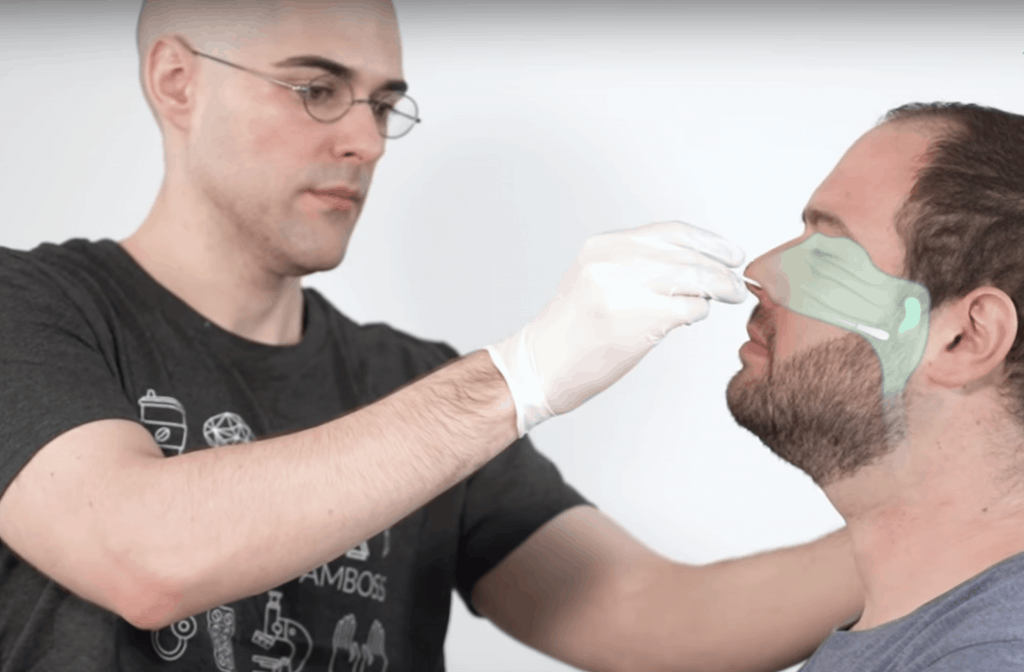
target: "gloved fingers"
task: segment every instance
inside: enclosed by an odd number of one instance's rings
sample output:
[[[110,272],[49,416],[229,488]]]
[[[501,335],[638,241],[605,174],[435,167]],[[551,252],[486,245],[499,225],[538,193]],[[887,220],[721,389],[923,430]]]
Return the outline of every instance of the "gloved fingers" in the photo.
[[[645,308],[652,317],[652,328],[648,335],[660,336],[659,340],[676,328],[685,325],[693,324],[707,318],[710,312],[710,301],[704,298],[686,295],[667,296],[663,295],[651,295],[645,303]]]
[[[647,247],[641,258],[670,267],[681,268],[696,267],[703,268],[726,277],[734,278],[739,281],[739,275],[728,265],[715,258],[694,249],[673,246],[668,248],[655,247],[649,243],[644,243]]]
[[[749,293],[742,281],[734,274],[707,267],[696,266],[686,267],[663,267],[664,271],[655,278],[646,283],[646,287],[658,295],[668,297],[678,296],[697,297],[735,304],[744,302]]]
[[[737,267],[743,264],[745,257],[744,251],[734,243],[715,233],[690,224],[678,221],[666,221],[646,225],[620,233],[645,242],[649,245],[668,250],[689,248],[708,256],[730,267]]]
[[[613,287],[634,286],[657,287],[666,294],[672,286],[688,289],[686,293],[694,295],[713,294],[719,299],[742,303],[747,297],[747,288],[737,273],[721,263],[695,250],[679,248],[668,250],[652,249],[648,244],[627,241],[616,250],[591,248],[589,255],[579,259],[578,273],[572,273],[567,277],[575,283],[581,277],[591,279],[596,285],[609,289]]]
[[[746,287],[737,273],[721,262],[696,250],[674,246],[661,246],[649,240],[616,240],[608,239],[599,246],[590,247],[588,254],[579,260],[589,269],[621,269],[623,278],[632,278],[647,285],[660,280],[669,280],[670,284],[699,285],[709,280],[728,285],[728,291],[716,291],[716,296],[731,296],[734,302],[745,301],[747,294]]]
[[[642,336],[652,343],[659,341],[669,332],[680,326],[696,323],[706,318],[710,313],[710,300],[697,296],[682,295],[672,296],[649,293],[639,297],[634,297],[627,309],[617,310],[618,323],[614,330],[619,334],[629,333],[635,336]]]
[[[664,228],[656,235],[650,231],[642,234],[635,230],[599,235],[587,240],[577,260],[581,266],[600,263],[614,263],[625,264],[650,261],[682,266],[687,265],[701,265],[715,267],[724,272],[731,272],[732,262],[724,263],[720,257],[733,254],[723,248],[714,250],[711,255],[695,247],[682,245],[669,241]],[[733,260],[742,260],[742,250]],[[714,246],[707,244],[702,247],[709,248]],[[666,226],[662,224],[647,227]]]

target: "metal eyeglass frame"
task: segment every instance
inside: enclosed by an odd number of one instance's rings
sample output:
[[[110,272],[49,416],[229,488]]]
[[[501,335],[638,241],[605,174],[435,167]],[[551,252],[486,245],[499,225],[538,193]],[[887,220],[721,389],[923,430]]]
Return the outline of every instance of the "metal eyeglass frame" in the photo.
[[[309,84],[303,85],[297,85],[282,81],[263,73],[220,58],[198,51],[179,38],[179,40],[191,53],[257,76],[269,82],[289,89],[299,94],[308,115],[315,121],[326,124],[334,123],[343,117],[353,108],[356,103],[367,103],[372,107],[380,103],[371,99],[356,99],[350,85],[346,81],[341,80],[349,89],[352,99],[346,109],[337,116],[329,120],[319,119],[310,112],[308,105],[308,96],[310,92],[312,83],[325,75],[320,75],[311,79]],[[413,98],[403,93],[401,95],[412,102],[417,111],[417,116],[408,115],[392,108],[391,113],[395,113],[413,120],[414,124],[410,126],[408,130],[396,136],[390,136],[382,129],[378,129],[382,136],[391,139],[395,139],[406,136],[416,125],[422,121],[418,116],[418,106]]]

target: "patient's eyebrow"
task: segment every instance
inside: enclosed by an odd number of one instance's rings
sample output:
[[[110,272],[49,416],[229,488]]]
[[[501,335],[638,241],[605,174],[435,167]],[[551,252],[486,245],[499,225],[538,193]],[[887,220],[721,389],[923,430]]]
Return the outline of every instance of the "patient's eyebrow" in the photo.
[[[804,223],[811,226],[820,227],[822,224],[830,226],[839,231],[845,237],[855,240],[850,230],[839,217],[829,212],[815,208],[806,208],[802,214],[802,219]]]
[[[297,67],[304,67],[317,68],[338,77],[350,80],[354,77],[355,71],[349,67],[325,57],[314,55],[300,55],[287,58],[272,65],[282,68]],[[404,94],[408,89],[408,83],[402,80],[389,80],[377,88],[377,90],[396,91]]]

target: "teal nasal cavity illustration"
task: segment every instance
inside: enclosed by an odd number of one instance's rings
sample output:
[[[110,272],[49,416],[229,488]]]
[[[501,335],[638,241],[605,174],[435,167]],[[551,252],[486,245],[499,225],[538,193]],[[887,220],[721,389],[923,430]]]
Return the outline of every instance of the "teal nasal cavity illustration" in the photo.
[[[785,249],[768,260],[769,274],[765,287],[773,301],[801,314],[862,335],[878,354],[883,374],[883,399],[889,400],[901,394],[909,378],[920,362],[927,344],[930,295],[923,285],[884,273],[874,265],[866,251],[852,239],[815,233],[799,245]]]

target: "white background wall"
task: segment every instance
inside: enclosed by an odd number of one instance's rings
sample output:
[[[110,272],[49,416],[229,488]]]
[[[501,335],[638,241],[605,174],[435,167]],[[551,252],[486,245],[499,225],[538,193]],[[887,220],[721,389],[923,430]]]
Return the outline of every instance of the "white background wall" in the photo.
[[[956,10],[947,3],[811,3],[561,2],[398,0],[408,79],[426,121],[410,135],[391,144],[343,266],[308,280],[358,321],[385,321],[426,338],[446,340],[465,353],[504,337],[533,317],[548,301],[588,235],[670,218],[714,229],[740,243],[749,259],[800,233],[799,210],[848,146],[889,108],[910,101],[959,100],[1024,111],[1024,10],[1019,3],[975,2]],[[651,547],[680,561],[702,563],[815,538],[843,522],[810,480],[775,457],[730,417],[723,398],[754,302],[738,306],[716,304],[706,322],[674,332],[627,378],[583,407],[534,430],[533,439],[577,488]],[[18,248],[75,237],[122,239],[141,223],[163,175],[159,135],[138,89],[134,43],[135,1],[0,2],[0,245]],[[456,597],[447,649],[453,672],[570,669],[516,643],[482,619],[474,619]]]

